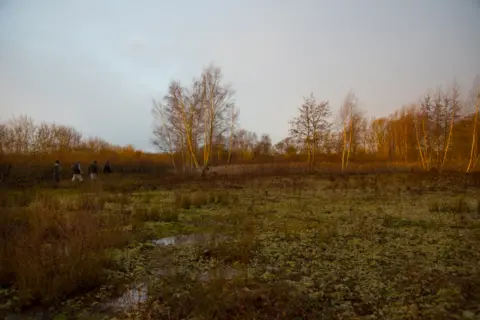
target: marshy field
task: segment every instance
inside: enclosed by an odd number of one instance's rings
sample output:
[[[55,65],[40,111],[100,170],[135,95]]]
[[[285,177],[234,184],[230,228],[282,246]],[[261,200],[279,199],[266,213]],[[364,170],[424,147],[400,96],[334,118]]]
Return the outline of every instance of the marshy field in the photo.
[[[476,176],[456,173],[306,174],[295,175],[233,176],[165,183],[146,176],[109,177],[93,184],[89,181],[77,186],[66,180],[59,188],[44,187],[2,188],[0,196],[0,316],[9,319],[439,319],[480,319],[480,184]]]

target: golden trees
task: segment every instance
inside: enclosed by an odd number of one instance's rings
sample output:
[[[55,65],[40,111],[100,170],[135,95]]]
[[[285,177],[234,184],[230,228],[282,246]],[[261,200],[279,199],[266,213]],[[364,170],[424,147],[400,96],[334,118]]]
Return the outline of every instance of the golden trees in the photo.
[[[182,166],[199,169],[200,163],[198,156],[199,149],[203,148],[203,166],[207,167],[211,157],[215,137],[228,131],[232,135],[238,114],[235,110],[233,99],[234,92],[229,86],[222,83],[223,76],[220,68],[211,65],[203,71],[200,79],[194,79],[190,87],[184,87],[178,82],[172,80],[168,92],[161,102],[154,102],[153,112],[154,118],[153,138],[152,142],[161,150],[166,150],[171,154],[179,152],[182,156]]]

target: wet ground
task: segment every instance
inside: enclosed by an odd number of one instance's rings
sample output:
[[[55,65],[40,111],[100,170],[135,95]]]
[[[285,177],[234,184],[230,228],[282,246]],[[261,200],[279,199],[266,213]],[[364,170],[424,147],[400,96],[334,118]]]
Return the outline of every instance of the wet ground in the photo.
[[[108,319],[118,313],[133,310],[141,304],[147,301],[149,297],[148,292],[148,288],[151,278],[145,277],[144,279],[136,281],[125,286],[124,292],[119,296],[114,297],[101,302],[95,302],[95,307],[85,306],[88,311],[81,319]],[[167,237],[151,241],[154,246],[164,247],[201,244],[214,240],[221,240],[218,235],[214,236],[211,234],[193,234],[189,235],[180,235]],[[64,316],[62,312],[55,312],[52,310],[43,310],[40,308],[33,308],[20,313],[11,313],[6,315],[5,320],[14,320],[29,319],[33,320],[54,319],[67,319],[70,317]],[[160,266],[156,266],[153,277],[161,277],[162,275],[171,274],[173,270],[168,270]],[[235,276],[238,272],[234,269],[227,269],[222,273],[226,278]],[[202,273],[198,279],[202,281],[208,281],[212,276],[207,273]]]

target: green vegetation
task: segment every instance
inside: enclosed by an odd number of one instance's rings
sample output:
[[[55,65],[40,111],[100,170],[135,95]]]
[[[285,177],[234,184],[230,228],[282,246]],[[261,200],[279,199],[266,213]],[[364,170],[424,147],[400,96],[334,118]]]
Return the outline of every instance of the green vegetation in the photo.
[[[479,193],[468,175],[450,175],[390,174],[386,175],[316,176],[281,176],[253,178],[242,181],[222,180],[189,182],[162,190],[114,193],[98,184],[93,192],[87,188],[50,190],[2,191],[0,201],[0,307],[3,312],[23,312],[23,318],[29,318],[29,308],[39,306],[58,318],[201,319],[475,319],[480,316],[480,222]],[[130,295],[119,302],[114,298],[126,293]],[[132,291],[135,283],[146,284]]]

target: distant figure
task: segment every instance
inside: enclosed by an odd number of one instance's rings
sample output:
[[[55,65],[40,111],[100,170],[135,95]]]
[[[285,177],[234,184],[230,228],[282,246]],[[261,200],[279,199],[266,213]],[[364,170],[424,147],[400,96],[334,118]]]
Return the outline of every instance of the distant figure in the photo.
[[[93,163],[91,163],[89,167],[89,171],[90,179],[92,180],[96,180],[98,175],[98,167],[96,159]]]
[[[104,174],[108,174],[112,173],[112,169],[109,161],[106,161],[105,166],[104,164],[103,172]]]
[[[54,165],[53,172],[53,176],[55,183],[55,187],[58,187],[59,183],[60,183],[62,168],[59,161],[60,160],[56,160],[56,161]]]
[[[72,167],[73,176],[72,179],[73,182],[79,180],[77,181],[83,182],[83,180],[82,176],[83,172],[81,169],[80,162],[76,162]]]
[[[200,178],[205,178],[207,174],[207,173],[210,169],[209,165],[205,165],[201,168],[200,169],[200,173],[201,171]]]

